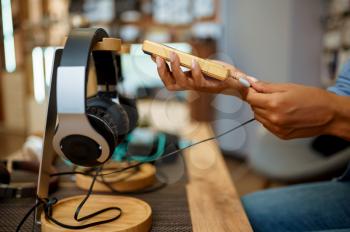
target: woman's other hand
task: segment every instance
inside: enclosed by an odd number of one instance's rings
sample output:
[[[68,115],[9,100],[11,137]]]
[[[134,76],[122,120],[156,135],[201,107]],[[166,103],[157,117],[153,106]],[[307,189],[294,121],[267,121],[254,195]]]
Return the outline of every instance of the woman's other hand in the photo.
[[[259,82],[254,82],[251,87],[256,91],[249,91],[245,99],[251,106],[257,120],[263,124],[267,129],[282,139],[288,139],[313,136],[323,134],[332,134],[333,123],[336,112],[336,95],[322,89],[294,84],[278,84]]]

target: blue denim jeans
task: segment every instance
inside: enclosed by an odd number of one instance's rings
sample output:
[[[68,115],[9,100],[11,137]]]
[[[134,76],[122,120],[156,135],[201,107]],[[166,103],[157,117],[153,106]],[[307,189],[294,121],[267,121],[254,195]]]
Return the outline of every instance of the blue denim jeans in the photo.
[[[333,231],[350,231],[350,183],[349,179],[350,175],[344,175],[342,179],[338,180],[308,184],[303,184],[257,192],[242,197],[242,202],[254,231]]]

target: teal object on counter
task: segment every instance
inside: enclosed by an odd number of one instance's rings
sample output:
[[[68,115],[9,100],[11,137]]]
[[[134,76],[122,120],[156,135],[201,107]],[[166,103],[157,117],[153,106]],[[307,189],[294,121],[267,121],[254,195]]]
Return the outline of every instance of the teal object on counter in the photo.
[[[149,162],[150,162],[154,161],[160,157],[164,154],[166,142],[166,135],[162,133],[158,133],[157,137],[158,139],[157,149],[155,153],[149,156],[141,155],[133,155],[127,156],[127,150],[128,144],[132,139],[132,135],[129,134],[124,142],[118,145],[115,149],[112,156],[112,159],[116,161],[122,161],[126,159],[128,161]]]

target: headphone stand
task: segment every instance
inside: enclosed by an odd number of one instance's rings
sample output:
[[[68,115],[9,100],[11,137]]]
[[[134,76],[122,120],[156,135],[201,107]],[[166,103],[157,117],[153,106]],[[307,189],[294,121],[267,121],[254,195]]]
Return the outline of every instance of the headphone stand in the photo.
[[[155,182],[156,169],[154,165],[146,163],[139,166],[138,170],[130,169],[121,173],[117,173],[106,176],[104,178],[98,177],[93,188],[93,191],[102,192],[109,192],[113,191],[109,188],[111,187],[115,190],[119,192],[136,192],[149,187],[153,185]],[[77,186],[82,189],[87,190],[89,189],[92,180],[92,176],[79,175],[75,175],[75,181]],[[111,171],[120,169],[130,164],[122,162],[111,161],[104,165],[105,172],[109,172],[108,169]],[[109,187],[101,181],[105,181],[110,187]]]
[[[142,232],[149,231],[152,223],[152,211],[150,206],[145,202],[139,199],[131,197],[111,195],[98,195],[92,194],[82,210],[84,215],[95,212],[99,209],[110,207],[114,205],[122,209],[122,216],[116,220],[109,223],[88,228],[80,231],[95,231]],[[54,136],[57,117],[56,90],[57,72],[57,67],[59,66],[63,49],[57,49],[55,54],[49,98],[43,146],[43,153],[39,171],[37,194],[38,198],[48,198],[50,175],[52,171],[51,166],[56,155],[53,149],[52,141]],[[59,200],[57,204],[53,208],[53,217],[58,220],[66,224],[73,225],[83,224],[110,218],[114,216],[107,212],[82,222],[78,222],[74,220],[74,212],[84,196],[74,196]],[[41,225],[42,232],[49,231],[66,231],[67,229],[58,226],[47,219],[41,209],[35,211],[36,220],[36,224]]]
[[[104,224],[80,230],[78,231],[95,231],[134,232],[143,232],[150,231],[152,220],[151,216],[152,212],[151,207],[145,202],[139,199],[133,197],[110,195],[103,195],[101,194],[97,195],[91,195],[81,212],[83,216],[97,211],[101,209],[109,207],[113,205],[120,207],[123,211],[121,217],[114,221]],[[84,221],[83,223],[75,221],[74,214],[77,207],[85,196],[83,195],[65,198],[59,201],[53,208],[53,217],[57,220],[65,224],[74,225],[78,225],[113,218],[117,212],[113,211],[107,212],[92,218]],[[67,229],[61,227],[48,220],[45,216],[45,214],[41,214],[41,232],[60,232],[67,231]]]

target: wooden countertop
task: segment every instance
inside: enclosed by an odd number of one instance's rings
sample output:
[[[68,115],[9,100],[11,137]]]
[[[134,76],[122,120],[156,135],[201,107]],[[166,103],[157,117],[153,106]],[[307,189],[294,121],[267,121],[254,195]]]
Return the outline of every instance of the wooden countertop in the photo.
[[[210,141],[192,148],[184,153],[189,178],[189,182],[187,186],[187,193],[193,229],[193,231],[252,231],[250,224],[241,204],[239,196],[231,179],[224,160],[220,151],[215,141]],[[214,136],[213,132],[208,124],[203,123],[197,125],[196,129],[186,137],[197,141]]]
[[[210,141],[189,149],[184,152],[189,180],[187,187],[188,202],[192,221],[193,231],[252,231],[250,224],[242,206],[239,196],[229,174],[224,160],[216,141]],[[184,103],[170,102],[147,101],[139,105],[141,119],[145,115],[155,128],[177,133],[183,137],[193,141],[197,141],[215,136],[212,130],[208,123],[200,123],[190,122],[188,108]]]

